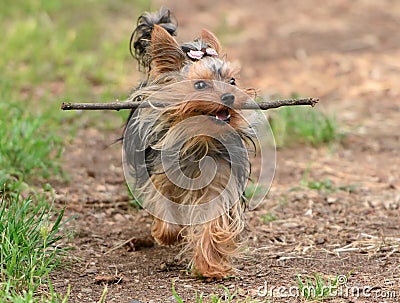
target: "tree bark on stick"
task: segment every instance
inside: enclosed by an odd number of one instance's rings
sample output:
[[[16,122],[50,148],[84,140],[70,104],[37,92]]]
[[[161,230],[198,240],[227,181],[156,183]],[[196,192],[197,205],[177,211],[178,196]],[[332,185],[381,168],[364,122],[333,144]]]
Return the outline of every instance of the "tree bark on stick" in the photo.
[[[140,106],[145,107],[166,107],[172,104],[170,103],[149,103],[145,101],[141,102],[131,101],[115,101],[117,102],[103,103],[77,103],[63,102],[61,106],[61,110],[114,110],[118,111],[122,109],[135,109]],[[266,110],[285,106],[308,105],[314,107],[319,100],[318,98],[304,98],[302,99],[294,99],[278,100],[267,102],[253,103],[245,105],[239,109]]]

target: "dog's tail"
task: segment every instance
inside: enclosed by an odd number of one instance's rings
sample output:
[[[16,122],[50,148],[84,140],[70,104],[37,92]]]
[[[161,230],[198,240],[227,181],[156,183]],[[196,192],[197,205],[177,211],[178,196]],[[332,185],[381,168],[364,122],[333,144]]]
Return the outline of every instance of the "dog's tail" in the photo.
[[[169,32],[170,35],[174,36],[176,35],[177,25],[176,19],[174,18],[169,9],[161,8],[160,11],[151,13],[146,12],[139,17],[137,23],[137,27],[133,32],[130,39],[130,52],[134,58],[138,60],[140,67],[144,67],[145,69],[149,69],[150,62],[149,53],[149,49],[151,38],[152,31],[155,25],[159,25]]]

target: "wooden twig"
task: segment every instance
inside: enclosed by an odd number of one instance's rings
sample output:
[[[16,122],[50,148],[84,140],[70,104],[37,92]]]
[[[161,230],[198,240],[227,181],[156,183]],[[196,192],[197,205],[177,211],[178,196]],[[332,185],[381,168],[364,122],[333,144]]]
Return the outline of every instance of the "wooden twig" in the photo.
[[[156,103],[152,102],[151,105],[145,101],[144,102],[128,101],[115,101],[117,102],[103,103],[75,103],[63,102],[61,106],[61,110],[112,110],[131,109],[135,109],[141,106],[148,107],[152,106],[157,107],[165,107],[172,104],[166,103]],[[320,100],[317,98],[306,98],[302,99],[277,100],[269,102],[252,103],[245,105],[242,109],[251,109],[255,110],[257,109],[266,110],[283,106],[306,105],[314,106]]]
[[[314,107],[316,103],[318,103],[319,99],[317,98],[306,98],[302,99],[297,99],[277,100],[269,102],[263,102],[256,104],[249,104],[249,106],[245,106],[244,109],[257,109],[266,110],[276,108],[283,106],[305,105],[309,105],[313,107]]]

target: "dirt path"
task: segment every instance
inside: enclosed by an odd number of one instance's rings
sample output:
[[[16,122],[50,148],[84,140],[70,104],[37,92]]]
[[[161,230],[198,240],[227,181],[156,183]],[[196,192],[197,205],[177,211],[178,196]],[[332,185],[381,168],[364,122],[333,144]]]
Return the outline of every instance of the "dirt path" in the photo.
[[[104,148],[121,135],[120,131],[101,133],[94,129],[83,129],[64,153],[65,168],[70,174],[71,183],[57,186],[57,201],[67,205],[68,215],[79,215],[69,228],[76,232],[69,245],[76,247],[70,255],[81,258],[70,269],[58,272],[53,277],[56,290],[65,292],[71,284],[71,302],[97,302],[104,287],[102,282],[109,281],[107,302],[128,302],[134,299],[146,302],[174,302],[171,292],[171,281],[176,279],[177,292],[188,302],[194,302],[194,291],[223,293],[218,285],[225,285],[233,292],[240,289],[241,298],[248,296],[265,300],[258,291],[262,286],[297,286],[296,274],[311,275],[315,272],[327,276],[352,273],[344,287],[371,287],[370,297],[345,293],[332,298],[331,302],[383,302],[379,296],[395,294],[397,298],[385,298],[386,302],[400,302],[400,64],[400,40],[397,36],[400,23],[400,3],[396,1],[336,1],[322,5],[317,1],[239,1],[221,2],[204,0],[192,1],[190,6],[170,4],[179,20],[181,40],[191,39],[204,26],[220,35],[230,60],[240,60],[242,67],[241,82],[246,86],[258,87],[266,95],[289,95],[294,92],[322,98],[320,108],[335,114],[342,130],[348,134],[342,142],[334,146],[314,148],[301,146],[279,150],[276,177],[265,203],[257,210],[248,214],[248,248],[240,261],[238,277],[221,282],[206,283],[193,279],[186,271],[185,265],[173,259],[180,248],[146,247],[136,251],[128,245],[113,249],[128,239],[148,237],[151,219],[144,211],[135,209],[130,203],[121,165],[119,144]],[[306,170],[309,180],[331,180],[337,190],[323,192],[299,187]],[[274,296],[269,302],[295,302],[299,299]],[[277,219],[265,224],[260,218],[268,212]]]

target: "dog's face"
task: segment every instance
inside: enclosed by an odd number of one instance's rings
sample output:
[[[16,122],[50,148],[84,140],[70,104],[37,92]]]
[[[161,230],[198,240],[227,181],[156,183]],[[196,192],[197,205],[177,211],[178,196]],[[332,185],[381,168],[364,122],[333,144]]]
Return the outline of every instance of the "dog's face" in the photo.
[[[238,129],[246,124],[238,109],[252,97],[251,92],[240,90],[237,86],[238,69],[217,56],[221,53],[221,47],[216,37],[210,32],[203,30],[200,39],[195,43],[200,45],[201,50],[191,50],[188,46],[186,53],[175,40],[168,32],[159,26],[155,26],[152,36],[151,47],[151,68],[150,75],[153,80],[162,82],[164,78],[168,79],[170,87],[164,91],[170,91],[171,101],[177,101],[177,105],[170,108],[169,113],[174,121],[173,124],[192,117],[201,115],[205,117],[201,127],[222,127],[228,125],[234,129]]]

